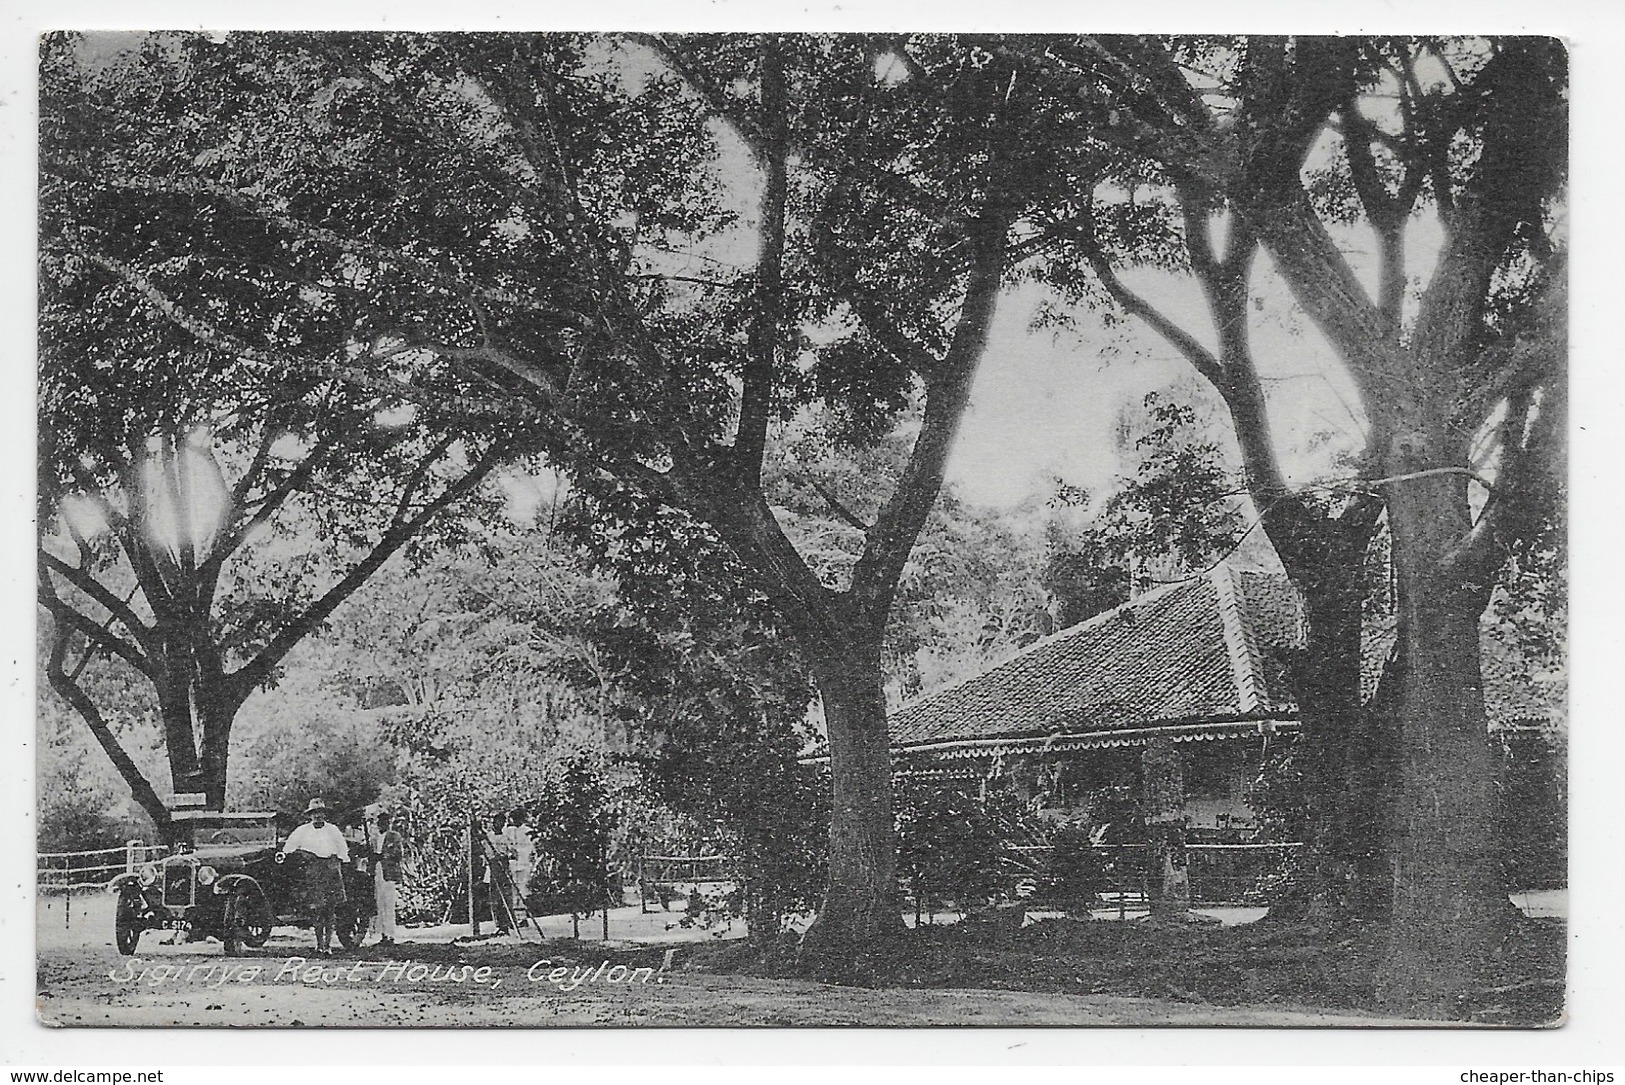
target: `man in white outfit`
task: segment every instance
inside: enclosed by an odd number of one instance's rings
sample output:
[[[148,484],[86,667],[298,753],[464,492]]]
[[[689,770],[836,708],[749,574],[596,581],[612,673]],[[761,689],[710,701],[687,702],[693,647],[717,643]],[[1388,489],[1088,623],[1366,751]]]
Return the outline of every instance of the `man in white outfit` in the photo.
[[[513,899],[509,902],[517,912],[525,897],[533,870],[535,847],[527,822],[528,814],[522,806],[510,812],[507,824],[502,833],[503,852],[507,858],[512,884]]]
[[[277,854],[276,859],[280,863],[288,856],[301,856],[303,863],[298,873],[297,896],[301,904],[313,914],[318,955],[329,956],[335,921],[335,908],[346,900],[341,866],[349,861],[348,844],[339,828],[327,820],[330,809],[323,800],[313,798],[305,811],[310,820],[294,829]]]

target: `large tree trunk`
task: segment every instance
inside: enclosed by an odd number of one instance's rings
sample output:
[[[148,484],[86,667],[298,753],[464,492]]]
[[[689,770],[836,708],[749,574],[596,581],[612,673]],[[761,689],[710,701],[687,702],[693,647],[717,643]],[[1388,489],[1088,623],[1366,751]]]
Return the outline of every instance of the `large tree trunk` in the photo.
[[[204,795],[203,810],[218,811],[225,810],[230,733],[238,705],[228,696],[207,692],[181,679],[164,683],[159,692],[159,708],[170,769],[173,794],[200,794]]]
[[[1348,795],[1341,814],[1349,823],[1344,837],[1350,879],[1345,900],[1346,914],[1359,918],[1385,920],[1392,917],[1394,878],[1391,841],[1399,783],[1402,739],[1394,704],[1400,668],[1394,659],[1386,663],[1371,701],[1361,706],[1344,749]]]
[[[170,678],[158,683],[157,696],[160,721],[164,732],[164,743],[170,770],[172,795],[193,792],[202,788],[202,772],[198,752],[195,723],[189,684],[184,680]]]
[[[1402,666],[1397,688],[1399,726],[1403,737],[1401,791],[1395,815],[1393,923],[1378,995],[1385,1006],[1402,1012],[1449,1016],[1456,996],[1478,983],[1510,911],[1492,848],[1495,767],[1488,742],[1479,656],[1478,621],[1484,600],[1483,586],[1467,584],[1452,562],[1452,552],[1470,528],[1464,476],[1459,473],[1416,474],[1438,465],[1400,456],[1394,474],[1411,476],[1389,484],[1388,509],[1393,537]]]
[[[201,755],[199,761],[199,781],[206,798],[206,807],[211,810],[224,810],[226,806],[226,794],[230,736],[236,709],[212,702],[200,706],[198,714],[202,730]]]
[[[1301,833],[1309,848],[1291,880],[1272,903],[1272,914],[1293,918],[1372,914],[1386,908],[1388,877],[1382,859],[1386,781],[1366,770],[1367,759],[1380,753],[1380,741],[1370,731],[1361,705],[1362,623],[1367,551],[1376,532],[1382,504],[1375,497],[1353,496],[1335,516],[1287,488],[1271,431],[1269,411],[1246,338],[1247,296],[1244,264],[1233,281],[1214,284],[1209,293],[1220,314],[1228,379],[1218,383],[1228,405],[1263,528],[1304,600],[1305,648],[1293,658],[1290,675],[1301,728],[1293,759],[1304,781]]]
[[[1291,673],[1301,726],[1297,755],[1305,780],[1308,855],[1279,912],[1317,918],[1348,916],[1375,917],[1386,913],[1392,892],[1385,843],[1390,787],[1388,777],[1374,768],[1393,759],[1361,703],[1363,568],[1369,531],[1347,531],[1327,524],[1327,535],[1337,543],[1315,572],[1299,575],[1305,603],[1306,644]]]
[[[802,641],[821,693],[828,734],[833,788],[833,806],[829,837],[829,883],[818,913],[801,946],[820,971],[836,977],[855,973],[869,954],[885,952],[891,936],[904,931],[896,885],[896,851],[889,739],[881,674],[878,636],[857,636],[843,644]]]

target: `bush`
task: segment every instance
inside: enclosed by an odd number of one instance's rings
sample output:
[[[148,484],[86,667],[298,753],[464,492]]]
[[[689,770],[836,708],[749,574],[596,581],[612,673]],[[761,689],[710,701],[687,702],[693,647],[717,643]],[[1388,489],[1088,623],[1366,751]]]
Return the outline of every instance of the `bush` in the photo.
[[[793,735],[763,735],[741,729],[743,742],[713,743],[703,734],[688,736],[691,746],[671,746],[648,766],[648,778],[657,795],[686,818],[693,839],[732,856],[739,883],[734,891],[711,895],[705,906],[716,915],[746,919],[752,940],[769,942],[785,932],[791,918],[815,909],[826,883],[830,785],[826,771],[798,763]]]
[[[1086,827],[1069,825],[1057,830],[1051,837],[1052,848],[1046,872],[1049,878],[1048,892],[1055,900],[1065,903],[1069,910],[1084,911],[1093,906],[1106,883],[1105,867],[1098,850],[1093,845],[1092,835]]]
[[[1010,834],[1001,833],[1000,807],[951,784],[905,779],[896,790],[899,872],[910,880],[916,901],[951,900],[962,913],[1010,888],[1004,884],[1001,841]]]
[[[620,818],[605,775],[583,755],[576,755],[562,764],[560,774],[548,783],[548,789],[530,801],[532,835],[536,845],[537,864],[527,894],[527,906],[538,914],[570,913],[580,915],[622,902],[618,874],[611,864],[611,841]]]

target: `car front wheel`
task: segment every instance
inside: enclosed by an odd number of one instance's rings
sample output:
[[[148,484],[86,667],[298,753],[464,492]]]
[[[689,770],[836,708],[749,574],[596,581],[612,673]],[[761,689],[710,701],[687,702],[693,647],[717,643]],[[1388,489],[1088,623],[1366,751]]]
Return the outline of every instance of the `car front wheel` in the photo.
[[[143,928],[139,916],[139,909],[133,897],[124,894],[119,899],[115,916],[115,940],[118,951],[121,955],[134,955]]]
[[[263,896],[257,894],[246,901],[246,922],[243,928],[243,939],[246,944],[256,948],[263,947],[268,941],[272,933],[273,921],[268,904]]]
[[[253,901],[249,894],[244,892],[234,892],[226,899],[220,934],[226,956],[240,956],[244,942],[248,937],[253,914]]]

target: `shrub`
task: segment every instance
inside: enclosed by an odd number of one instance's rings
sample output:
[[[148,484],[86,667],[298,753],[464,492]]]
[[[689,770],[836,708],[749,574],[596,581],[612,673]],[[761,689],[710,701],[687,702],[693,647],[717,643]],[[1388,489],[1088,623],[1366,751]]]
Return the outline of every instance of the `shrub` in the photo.
[[[905,779],[896,790],[899,872],[910,880],[916,900],[951,899],[962,912],[999,894],[1004,885],[999,812],[978,796],[966,792],[960,785]]]
[[[1051,837],[1051,850],[1047,869],[1049,894],[1058,901],[1065,902],[1070,910],[1085,911],[1093,905],[1106,883],[1105,867],[1099,851],[1093,845],[1092,835],[1085,826],[1069,825],[1056,830]]]

